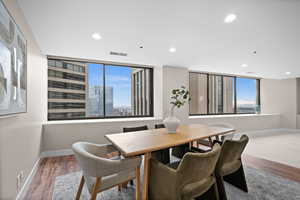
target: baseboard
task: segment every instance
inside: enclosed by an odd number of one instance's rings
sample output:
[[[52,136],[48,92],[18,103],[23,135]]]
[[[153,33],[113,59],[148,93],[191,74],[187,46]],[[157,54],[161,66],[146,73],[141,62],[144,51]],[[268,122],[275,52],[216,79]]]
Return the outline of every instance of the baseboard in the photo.
[[[37,171],[39,165],[42,158],[50,157],[54,157],[68,155],[72,155],[74,154],[72,150],[70,149],[62,149],[64,150],[50,151],[42,152],[40,155],[40,156],[36,162],[35,163],[30,173],[27,177],[25,181],[25,182],[20,190],[17,195],[16,200],[20,200],[24,199],[25,196],[28,190],[33,178]]]
[[[46,151],[41,153],[40,158],[53,157],[61,156],[72,155],[74,154],[72,150],[70,149],[61,149],[63,150],[50,151]]]
[[[16,197],[16,200],[20,200],[24,199],[25,196],[28,190],[33,178],[36,173],[41,160],[40,157],[35,163],[30,173],[27,177],[24,184],[23,185],[18,193]]]

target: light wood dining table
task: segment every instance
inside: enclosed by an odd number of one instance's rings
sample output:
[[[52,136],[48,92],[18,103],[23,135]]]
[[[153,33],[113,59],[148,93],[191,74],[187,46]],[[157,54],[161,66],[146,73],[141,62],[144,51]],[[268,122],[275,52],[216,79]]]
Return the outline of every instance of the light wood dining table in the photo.
[[[172,147],[188,143],[202,139],[209,138],[235,132],[235,130],[231,128],[217,127],[209,126],[201,124],[193,124],[189,125],[182,125],[178,128],[176,133],[168,133],[168,130],[166,128],[158,129],[152,129],[143,131],[123,133],[111,134],[104,135],[121,153],[125,157],[130,157],[135,156],[144,155],[144,176],[143,191],[142,200],[148,200],[148,188],[149,182],[150,164],[151,152]]]

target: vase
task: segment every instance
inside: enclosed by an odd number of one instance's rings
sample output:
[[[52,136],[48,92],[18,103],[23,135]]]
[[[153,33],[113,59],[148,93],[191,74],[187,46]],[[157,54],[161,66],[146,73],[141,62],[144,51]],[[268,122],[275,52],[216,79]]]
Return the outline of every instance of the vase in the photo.
[[[176,131],[180,124],[180,120],[174,116],[174,107],[175,109],[174,105],[171,109],[167,118],[165,118],[163,122],[168,130],[168,133],[176,133]]]

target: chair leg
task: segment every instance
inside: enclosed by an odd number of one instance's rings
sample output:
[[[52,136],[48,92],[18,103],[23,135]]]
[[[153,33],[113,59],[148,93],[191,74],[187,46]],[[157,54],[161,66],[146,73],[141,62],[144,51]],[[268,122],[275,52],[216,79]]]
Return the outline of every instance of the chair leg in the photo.
[[[217,183],[215,183],[214,186],[214,194],[215,200],[219,200],[219,195]]]
[[[96,182],[95,182],[91,196],[91,200],[96,200],[97,195],[99,187],[101,186],[101,178],[97,177],[96,180]]]
[[[248,189],[247,184],[243,167],[243,164],[241,164],[241,167],[235,172],[229,175],[224,176],[224,180],[229,183],[242,190],[245,192],[248,192]]]
[[[227,197],[225,189],[223,177],[216,176],[217,189],[219,194],[219,199],[222,200],[227,200]]]
[[[140,198],[140,167],[137,167],[136,170],[136,200],[139,200]]]
[[[79,200],[81,195],[85,180],[84,181],[84,176],[82,176],[81,179],[78,189],[76,196],[76,198],[74,199]]]

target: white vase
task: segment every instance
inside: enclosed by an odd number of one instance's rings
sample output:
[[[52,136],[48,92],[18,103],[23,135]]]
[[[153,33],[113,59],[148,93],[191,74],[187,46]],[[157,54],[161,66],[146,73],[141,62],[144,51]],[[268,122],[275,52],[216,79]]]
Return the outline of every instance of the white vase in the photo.
[[[174,107],[175,109],[174,105],[171,109],[167,118],[165,118],[163,122],[167,129],[168,129],[168,133],[176,133],[176,131],[180,124],[180,120],[174,116]]]

